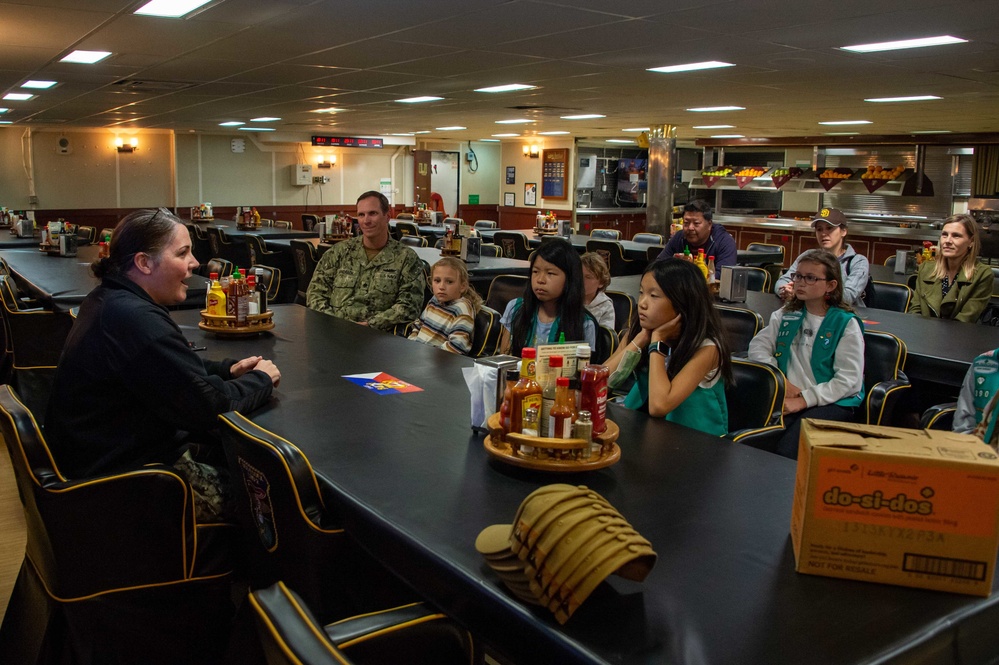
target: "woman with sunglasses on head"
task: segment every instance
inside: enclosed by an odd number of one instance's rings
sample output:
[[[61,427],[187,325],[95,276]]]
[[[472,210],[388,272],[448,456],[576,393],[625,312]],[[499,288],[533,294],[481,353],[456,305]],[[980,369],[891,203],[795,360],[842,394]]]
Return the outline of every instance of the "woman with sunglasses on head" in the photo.
[[[786,388],[783,408],[785,431],[777,444],[776,453],[793,459],[797,458],[800,422],[804,417],[844,421],[853,420],[854,408],[863,402],[864,345],[862,323],[850,306],[844,303],[840,264],[836,257],[824,250],[810,250],[799,257],[797,270],[791,277],[794,287],[793,296],[782,309],[774,312],[769,323],[750,343],[749,359],[777,366],[786,376]]]
[[[944,222],[937,248],[937,260],[924,262],[919,269],[908,313],[921,314],[925,318],[941,318],[973,323],[977,321],[988,304],[992,295],[994,277],[990,266],[978,262],[980,243],[978,225],[972,216],[965,214],[949,216]]]
[[[59,468],[70,478],[82,478],[135,469],[150,464],[171,464],[192,483],[199,520],[217,521],[230,516],[223,513],[225,486],[214,466],[224,466],[224,456],[211,435],[219,414],[235,409],[245,413],[267,402],[281,375],[274,363],[255,355],[241,360],[207,361],[194,351],[166,308],[184,302],[188,290],[185,282],[199,262],[192,256],[190,236],[182,221],[163,208],[130,212],[113,230],[109,257],[99,259],[91,268],[101,282],[85,299],[66,342],[56,373],[46,421],[46,435]],[[201,455],[205,465],[193,459]]]

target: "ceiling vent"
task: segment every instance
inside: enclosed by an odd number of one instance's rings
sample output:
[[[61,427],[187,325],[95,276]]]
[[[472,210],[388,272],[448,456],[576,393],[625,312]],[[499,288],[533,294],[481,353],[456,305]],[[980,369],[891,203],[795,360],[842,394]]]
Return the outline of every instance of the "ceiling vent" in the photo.
[[[168,92],[181,90],[198,85],[190,82],[146,80],[140,79],[123,79],[111,84],[116,90],[130,92]]]

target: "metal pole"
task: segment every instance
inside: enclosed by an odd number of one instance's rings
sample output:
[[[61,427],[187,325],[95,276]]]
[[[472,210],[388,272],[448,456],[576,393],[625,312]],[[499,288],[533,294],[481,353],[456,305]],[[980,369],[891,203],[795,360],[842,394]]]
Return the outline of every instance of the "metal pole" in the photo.
[[[673,197],[673,186],[675,181],[676,161],[676,126],[664,124],[650,127],[647,178],[648,189],[646,231],[668,235],[672,219]]]

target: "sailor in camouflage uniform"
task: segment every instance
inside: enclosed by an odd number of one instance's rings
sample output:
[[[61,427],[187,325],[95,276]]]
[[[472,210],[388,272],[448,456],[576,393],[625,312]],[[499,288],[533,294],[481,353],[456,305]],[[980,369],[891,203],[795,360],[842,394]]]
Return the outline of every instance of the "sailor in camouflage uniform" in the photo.
[[[362,235],[339,243],[325,253],[319,261],[307,292],[307,306],[312,309],[383,330],[391,330],[397,324],[407,324],[417,319],[421,313],[426,279],[422,262],[413,250],[389,236],[388,199],[379,192],[367,191],[357,199],[357,215]]]

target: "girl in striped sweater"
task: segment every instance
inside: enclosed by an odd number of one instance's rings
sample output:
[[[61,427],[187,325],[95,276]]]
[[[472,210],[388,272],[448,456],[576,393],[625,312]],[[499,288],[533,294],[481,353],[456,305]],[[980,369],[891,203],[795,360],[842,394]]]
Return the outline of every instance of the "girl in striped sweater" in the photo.
[[[444,257],[434,264],[431,273],[430,284],[433,294],[420,317],[414,324],[409,338],[459,354],[467,355],[471,351],[474,318],[482,304],[481,296],[470,287],[467,269],[463,261],[453,257]]]

